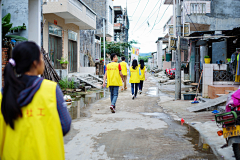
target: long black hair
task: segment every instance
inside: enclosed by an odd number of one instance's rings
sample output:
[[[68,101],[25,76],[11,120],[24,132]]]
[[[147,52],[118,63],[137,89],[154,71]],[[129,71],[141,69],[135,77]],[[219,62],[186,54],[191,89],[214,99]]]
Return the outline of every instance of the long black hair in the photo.
[[[29,71],[34,61],[35,61],[39,62],[40,58],[40,51],[38,46],[35,42],[23,42],[19,44],[13,49],[12,54],[12,58],[15,62],[15,66],[9,62],[6,66],[4,70],[4,84],[2,101],[1,106],[1,111],[3,116],[6,123],[7,125],[8,123],[13,130],[14,128],[14,122],[18,117],[22,117],[22,115],[21,108],[17,101],[19,94],[25,87],[24,83],[19,80],[16,75],[17,74],[21,76],[22,75],[28,71]]]
[[[137,69],[136,68],[138,65],[138,63],[136,59],[135,58],[132,62],[132,65],[133,69]]]
[[[141,59],[140,62],[140,66],[141,70],[144,69],[145,66],[144,62],[145,61]]]

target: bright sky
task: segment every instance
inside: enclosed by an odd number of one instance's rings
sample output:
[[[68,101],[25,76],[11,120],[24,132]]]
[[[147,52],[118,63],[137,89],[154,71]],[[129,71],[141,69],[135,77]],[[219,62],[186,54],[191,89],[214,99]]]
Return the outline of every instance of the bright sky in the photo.
[[[165,5],[163,4],[165,0],[113,0],[115,1],[113,3],[115,7],[121,5],[123,9],[124,8],[126,7],[126,1],[127,1],[128,17],[129,15],[130,25],[129,40],[135,40],[141,43],[135,46],[140,47],[140,53],[144,53],[153,52],[157,51],[157,46],[155,42],[157,41],[158,37],[164,36],[163,31],[163,27],[166,23],[172,14],[173,12],[172,5]],[[147,21],[149,14],[151,18]],[[139,2],[139,6],[137,8],[137,6]],[[134,12],[136,8],[136,12],[134,14]],[[145,8],[146,4],[148,6]],[[160,6],[162,3],[161,8]],[[155,22],[155,27],[154,25]]]

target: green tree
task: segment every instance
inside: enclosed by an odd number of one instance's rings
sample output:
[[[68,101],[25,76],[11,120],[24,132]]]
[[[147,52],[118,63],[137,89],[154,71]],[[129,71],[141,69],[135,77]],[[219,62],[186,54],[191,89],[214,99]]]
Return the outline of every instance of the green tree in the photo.
[[[125,48],[131,49],[133,44],[138,44],[138,42],[137,42],[133,40],[134,41],[124,42],[105,42],[105,46],[106,54],[110,54],[115,53],[120,57],[124,55],[124,54],[121,53],[121,47],[124,51]],[[101,45],[101,49],[102,53],[104,52],[103,43],[102,41]]]
[[[27,41],[27,39],[23,37],[16,35],[7,35],[7,33],[9,33],[11,31],[15,31],[22,30],[26,29],[26,27],[24,23],[23,26],[20,26],[12,28],[12,23],[10,23],[11,19],[11,15],[9,12],[7,15],[2,18],[2,37],[4,40],[9,39],[7,40],[13,39],[17,41]]]
[[[139,62],[141,59],[145,61],[143,62],[148,62],[148,58],[152,56],[148,56],[142,57],[144,56],[139,56],[138,58]]]

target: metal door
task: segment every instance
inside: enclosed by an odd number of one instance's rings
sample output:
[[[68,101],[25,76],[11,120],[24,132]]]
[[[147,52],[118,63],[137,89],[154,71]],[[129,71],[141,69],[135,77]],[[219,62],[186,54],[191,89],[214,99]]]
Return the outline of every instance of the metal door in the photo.
[[[69,52],[68,53],[69,68],[68,66],[69,69],[67,70],[70,72],[77,72],[77,42],[69,40],[68,47]]]
[[[49,36],[49,56],[53,66],[54,66],[55,69],[61,69],[61,66],[59,61],[57,60],[60,60],[62,56],[62,47],[61,43],[62,45],[61,41],[62,41],[60,37],[53,36]]]

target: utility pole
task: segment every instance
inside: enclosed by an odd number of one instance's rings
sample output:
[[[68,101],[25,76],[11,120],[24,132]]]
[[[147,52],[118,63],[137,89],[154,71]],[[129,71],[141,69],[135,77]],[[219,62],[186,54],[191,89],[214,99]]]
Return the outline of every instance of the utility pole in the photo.
[[[103,17],[103,38],[104,52],[104,75],[105,73],[106,66],[106,62],[105,59],[106,61],[105,55],[106,57],[105,43],[105,29],[106,31],[105,24],[105,20]]]
[[[176,0],[176,5],[177,9],[176,14],[176,20],[177,18],[176,22],[177,22],[176,27],[177,41],[176,61],[176,65],[175,78],[175,100],[180,100],[181,98],[181,53],[180,44],[181,28],[181,6],[180,6],[181,4],[179,0]]]

